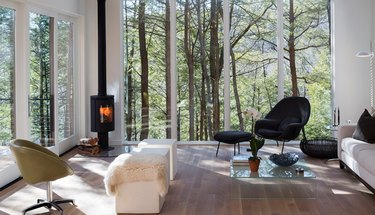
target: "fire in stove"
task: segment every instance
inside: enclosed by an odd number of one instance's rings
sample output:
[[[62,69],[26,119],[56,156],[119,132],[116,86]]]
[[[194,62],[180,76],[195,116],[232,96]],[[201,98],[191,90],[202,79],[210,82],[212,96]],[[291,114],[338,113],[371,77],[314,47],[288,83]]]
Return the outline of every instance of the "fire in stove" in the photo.
[[[113,108],[108,105],[104,106],[106,107],[100,106],[99,110],[100,118],[100,122],[103,123],[111,123],[113,120],[113,114],[112,116],[113,112]]]

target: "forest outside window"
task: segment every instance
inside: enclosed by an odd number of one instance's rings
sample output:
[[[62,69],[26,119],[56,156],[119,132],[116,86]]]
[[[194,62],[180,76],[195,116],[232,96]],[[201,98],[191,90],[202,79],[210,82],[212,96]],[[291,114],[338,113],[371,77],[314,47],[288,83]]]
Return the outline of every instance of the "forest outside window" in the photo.
[[[74,77],[74,60],[73,56],[74,38],[74,26],[73,22],[61,20],[58,20],[57,23],[58,34],[57,41],[58,54],[57,59],[58,64],[57,81],[57,108],[58,113],[57,117],[58,131],[58,139],[61,140],[68,138],[74,134]]]
[[[161,138],[170,137],[167,128],[153,125],[168,125],[169,117],[168,107],[169,85],[177,85],[177,136],[179,140],[211,140],[214,133],[224,129],[224,103],[230,102],[231,112],[231,128],[238,130],[251,130],[252,123],[243,118],[242,112],[250,108],[254,108],[265,114],[278,102],[278,90],[283,89],[284,96],[305,96],[310,100],[312,108],[311,118],[306,128],[308,138],[330,136],[329,132],[326,128],[331,122],[331,115],[330,22],[330,0],[285,0],[282,9],[278,8],[275,0],[256,1],[252,0],[237,0],[229,2],[229,35],[223,35],[223,14],[222,1],[194,0],[176,1],[176,33],[177,83],[170,83],[168,77],[170,69],[170,33],[168,29],[170,22],[170,1],[141,0],[132,2],[124,1],[125,56],[125,66],[127,98],[124,111],[129,114],[125,124],[127,128],[128,140],[140,140],[146,138]],[[278,58],[277,37],[277,11],[283,12],[283,59]],[[222,44],[226,36],[230,39],[230,71],[223,71],[223,51],[227,48]],[[230,72],[230,101],[224,101],[223,93],[224,85],[223,72]],[[284,78],[280,83],[277,65],[279,61],[284,64],[285,70]],[[140,106],[142,95],[150,95],[147,100],[148,106]],[[144,75],[145,65],[151,65],[147,71],[148,79]],[[149,131],[148,135],[141,135],[144,129]],[[158,117],[153,117],[154,110],[158,110]],[[150,110],[150,114],[144,115],[144,109]],[[144,31],[144,21],[148,30]],[[142,49],[141,42],[145,43]],[[277,85],[283,82],[283,86]]]
[[[40,143],[46,146],[54,145],[54,117],[53,94],[53,64],[54,60],[53,56],[54,18],[36,13],[30,12],[29,15],[29,33],[30,49],[29,66],[30,70],[29,77],[30,75],[29,109],[30,130],[30,134],[32,141]]]
[[[15,114],[14,99],[15,79],[14,81],[15,73],[15,10],[3,7],[0,7],[0,63],[0,123],[1,127],[0,132],[0,154],[2,162],[1,168],[5,168],[4,162],[7,162],[6,156],[9,152],[8,149],[8,145],[11,139],[15,138]],[[11,162],[11,159],[8,160]]]

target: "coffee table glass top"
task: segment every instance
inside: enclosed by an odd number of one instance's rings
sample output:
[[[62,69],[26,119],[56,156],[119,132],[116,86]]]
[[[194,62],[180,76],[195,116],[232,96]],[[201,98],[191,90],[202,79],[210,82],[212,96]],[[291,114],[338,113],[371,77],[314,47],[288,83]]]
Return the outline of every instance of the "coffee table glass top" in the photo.
[[[278,166],[267,159],[263,159],[265,160],[261,160],[258,172],[251,172],[248,164],[244,163],[238,165],[231,162],[230,169],[230,177],[237,178],[315,178],[315,174],[311,170],[304,161],[300,159],[297,163],[291,166],[287,167]],[[295,171],[298,169],[302,170],[304,171]]]

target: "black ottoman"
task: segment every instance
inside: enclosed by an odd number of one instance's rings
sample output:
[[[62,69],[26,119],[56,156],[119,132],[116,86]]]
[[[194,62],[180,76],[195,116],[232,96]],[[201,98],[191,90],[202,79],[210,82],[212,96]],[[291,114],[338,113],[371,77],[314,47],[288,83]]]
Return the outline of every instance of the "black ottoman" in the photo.
[[[239,131],[221,131],[223,132],[219,132],[214,135],[214,140],[218,141],[218,144],[216,153],[216,157],[217,157],[219,148],[221,142],[229,144],[234,144],[234,155],[236,155],[236,144],[238,144],[238,153],[240,153],[240,142],[249,141],[251,140],[252,136],[253,135],[249,132]]]

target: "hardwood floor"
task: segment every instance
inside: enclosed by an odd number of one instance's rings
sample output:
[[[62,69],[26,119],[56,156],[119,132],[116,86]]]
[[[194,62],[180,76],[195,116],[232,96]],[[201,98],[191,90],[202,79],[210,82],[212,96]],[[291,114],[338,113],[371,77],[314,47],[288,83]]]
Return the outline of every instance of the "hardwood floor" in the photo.
[[[229,161],[233,152],[232,146],[224,144],[220,147],[219,156],[215,158],[216,146],[201,146],[197,145],[187,146],[178,146],[178,169],[176,180],[172,181],[161,214],[166,215],[221,215],[268,214],[272,215],[283,214],[338,214],[342,215],[349,214],[375,214],[375,196],[353,176],[348,172],[339,168],[337,161],[326,162],[326,160],[310,158],[301,153],[298,145],[287,145],[285,151],[296,151],[309,165],[312,171],[316,174],[316,178],[307,180],[263,179],[259,178],[251,179],[237,179],[229,177]],[[103,179],[106,169],[113,158],[104,158],[82,157],[74,150],[64,156],[75,171],[75,175],[58,180],[53,183],[55,197],[72,198],[76,200],[76,206],[68,205],[63,205],[65,215],[105,215],[115,214],[113,198],[105,194]],[[25,184],[23,180],[20,180],[0,192],[0,215],[8,215],[21,214],[22,209],[35,203],[37,198],[44,198],[46,189],[42,186],[32,186]],[[260,152],[264,158],[273,153],[278,153],[280,149],[273,145],[266,145]],[[59,214],[54,210],[38,209],[29,214]],[[245,155],[245,145],[240,150]]]

